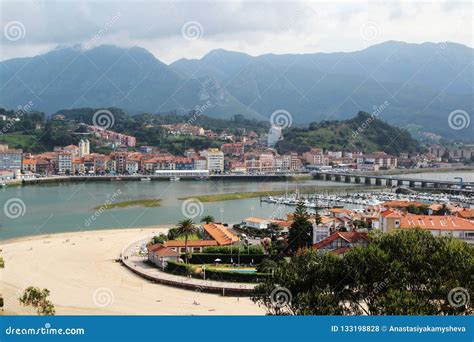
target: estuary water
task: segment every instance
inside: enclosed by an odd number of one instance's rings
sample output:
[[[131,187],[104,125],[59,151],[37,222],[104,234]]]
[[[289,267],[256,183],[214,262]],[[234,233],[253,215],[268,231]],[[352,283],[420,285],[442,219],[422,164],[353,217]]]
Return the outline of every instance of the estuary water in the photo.
[[[243,181],[196,181],[154,181],[148,182],[130,181],[73,183],[63,183],[0,188],[0,240],[32,235],[61,232],[118,228],[131,228],[158,225],[174,225],[185,217],[184,213],[195,215],[194,220],[198,223],[203,215],[211,215],[218,221],[237,223],[250,216],[284,218],[288,212],[292,212],[295,208],[267,203],[261,203],[259,198],[201,203],[189,201],[183,206],[184,201],[178,198],[210,194],[281,190],[292,192],[297,188],[312,186],[319,193],[329,186],[340,186],[343,193],[346,183],[311,180],[296,182],[277,181],[273,182]],[[161,199],[161,206],[153,208],[129,207],[104,210],[93,209],[108,202],[118,202],[146,198],[154,198]],[[462,177],[464,181],[474,182],[474,172],[434,172],[402,175],[406,177],[445,180],[452,180],[456,177]]]

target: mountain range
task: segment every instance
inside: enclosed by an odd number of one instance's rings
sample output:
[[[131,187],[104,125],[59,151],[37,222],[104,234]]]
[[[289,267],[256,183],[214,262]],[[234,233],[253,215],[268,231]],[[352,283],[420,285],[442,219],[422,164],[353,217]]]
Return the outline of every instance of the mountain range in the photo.
[[[181,59],[169,65],[161,62],[145,49],[137,47],[129,48],[103,45],[87,50],[76,47],[61,47],[39,56],[12,59],[0,62],[0,106],[13,109],[32,101],[32,108],[50,114],[63,109],[86,107],[118,107],[132,113],[200,110],[210,116],[228,118],[235,114],[242,114],[248,117],[267,121],[275,110],[289,111],[294,126],[325,120],[340,120],[349,118],[357,111],[371,112],[383,104],[383,111],[377,113],[378,118],[417,133],[430,132],[453,140],[473,140],[474,123],[458,130],[452,129],[448,122],[449,113],[460,109],[471,115],[474,111],[474,49],[455,43],[429,43],[417,44],[389,41],[359,51],[349,52],[249,56],[243,53],[219,49],[211,51],[200,59]]]

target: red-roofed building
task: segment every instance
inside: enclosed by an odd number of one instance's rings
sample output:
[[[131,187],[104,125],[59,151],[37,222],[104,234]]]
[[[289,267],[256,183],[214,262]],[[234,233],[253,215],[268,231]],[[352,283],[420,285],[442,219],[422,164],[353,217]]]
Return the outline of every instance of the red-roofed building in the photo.
[[[175,262],[179,261],[180,254],[172,249],[164,246],[163,244],[158,243],[156,244],[147,246],[148,254],[148,260],[158,266],[162,268],[166,267],[168,261],[175,261]]]
[[[470,209],[465,208],[465,209],[458,211],[455,214],[455,216],[465,219],[470,220],[474,220],[474,208],[470,208]]]
[[[216,240],[188,240],[188,251],[191,252],[202,252],[203,248],[213,246],[218,246],[218,244]],[[185,248],[185,241],[183,240],[169,240],[164,243],[165,247],[167,247],[174,251],[181,253],[185,253],[186,249]]]
[[[404,213],[400,211],[391,210],[387,210],[382,212],[379,219],[380,223],[380,229],[384,232],[388,233],[400,229],[408,229],[417,228],[429,230],[434,236],[450,236],[464,240],[469,243],[474,243],[474,222],[457,216],[451,215],[447,216],[441,215],[417,215]]]
[[[356,246],[362,246],[366,247],[370,241],[366,233],[355,232],[336,232],[332,234],[323,240],[313,245],[313,248],[325,252],[331,252],[337,254],[344,254],[348,250]]]

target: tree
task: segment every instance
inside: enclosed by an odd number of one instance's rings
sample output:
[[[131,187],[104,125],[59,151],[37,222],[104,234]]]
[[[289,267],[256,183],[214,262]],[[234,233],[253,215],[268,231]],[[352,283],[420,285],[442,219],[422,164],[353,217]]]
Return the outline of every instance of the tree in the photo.
[[[55,315],[55,309],[53,304],[48,298],[50,291],[47,289],[42,289],[35,287],[31,286],[27,288],[19,299],[20,303],[25,306],[31,306],[36,309],[38,315]]]
[[[270,314],[321,315],[345,314],[352,315],[467,315],[474,313],[474,306],[468,295],[474,291],[474,283],[472,277],[474,273],[474,247],[460,240],[449,237],[436,237],[427,231],[419,229],[400,230],[392,234],[374,234],[368,247],[353,247],[342,258],[333,254],[307,249],[299,250],[289,263],[279,263],[274,272],[274,277],[266,279],[264,283],[257,286],[255,294],[252,300],[264,306]],[[290,292],[291,301],[282,306],[271,297],[277,289],[285,289]]]
[[[288,244],[290,252],[295,253],[298,249],[310,247],[312,244],[312,224],[310,221],[310,216],[307,211],[305,206],[303,200],[300,200],[297,205],[293,217],[293,222],[290,228],[289,236],[288,240]]]
[[[185,240],[185,263],[189,262],[188,261],[188,247],[187,249],[188,243],[188,239],[189,235],[195,234],[197,232],[197,228],[196,228],[192,219],[186,219],[179,222],[177,227],[177,231],[179,235],[180,236],[184,236]]]
[[[158,235],[153,237],[151,241],[152,244],[156,244],[159,243],[163,244],[164,242],[168,240],[168,236],[162,233],[161,233]]]
[[[204,223],[208,224],[212,222],[216,222],[215,221],[214,217],[210,215],[207,215],[205,216],[201,219],[202,224],[203,223]]]

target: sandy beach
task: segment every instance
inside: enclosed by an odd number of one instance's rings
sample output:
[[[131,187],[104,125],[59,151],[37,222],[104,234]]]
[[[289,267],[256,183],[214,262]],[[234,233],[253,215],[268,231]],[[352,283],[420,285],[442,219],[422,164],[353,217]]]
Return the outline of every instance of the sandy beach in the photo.
[[[247,298],[223,297],[218,295],[195,292],[152,283],[134,274],[119,263],[114,262],[124,247],[135,241],[167,231],[163,228],[146,228],[142,229],[109,230],[66,233],[30,237],[0,242],[1,254],[5,261],[5,268],[0,270],[0,291],[4,299],[4,314],[34,314],[34,311],[19,304],[18,297],[27,286],[36,286],[49,289],[51,293],[50,298],[55,306],[57,315],[261,315],[266,312]]]

